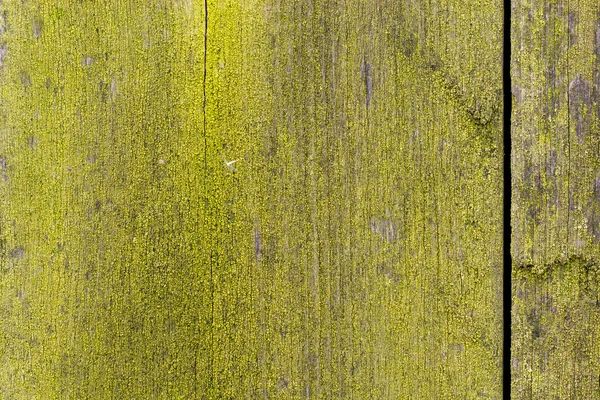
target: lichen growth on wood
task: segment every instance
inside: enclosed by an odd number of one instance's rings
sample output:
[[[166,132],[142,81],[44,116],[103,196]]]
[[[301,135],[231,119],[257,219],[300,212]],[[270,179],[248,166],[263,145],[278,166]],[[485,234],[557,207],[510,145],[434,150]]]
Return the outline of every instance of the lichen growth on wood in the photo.
[[[501,398],[501,244],[501,4],[497,1],[435,4],[357,1],[347,2],[209,1],[206,51],[203,1],[25,1],[2,1],[1,63],[0,208],[2,265],[0,279],[0,394],[7,398]],[[237,159],[234,170],[225,163]]]
[[[512,255],[515,263],[513,271],[513,314],[512,369],[514,398],[600,398],[598,346],[595,341],[600,313],[598,306],[598,263],[600,252],[600,162],[597,156],[599,143],[598,52],[600,24],[598,3],[591,1],[555,1],[540,3],[525,1],[513,1],[512,50],[512,75],[514,99],[514,112],[512,117],[513,235]]]

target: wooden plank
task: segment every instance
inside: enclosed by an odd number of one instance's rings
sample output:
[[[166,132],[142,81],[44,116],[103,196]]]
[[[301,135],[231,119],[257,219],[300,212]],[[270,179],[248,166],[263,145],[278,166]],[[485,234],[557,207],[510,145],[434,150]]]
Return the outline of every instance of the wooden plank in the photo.
[[[513,4],[512,45],[513,114],[512,133],[513,206],[512,215],[513,243],[513,356],[512,363],[514,398],[600,398],[600,348],[598,344],[600,316],[599,268],[600,212],[600,176],[598,107],[600,78],[598,59],[600,55],[600,7],[594,1],[544,1],[514,0]]]
[[[208,1],[187,1],[21,2],[5,0],[2,5],[6,51],[1,72],[1,197],[2,273],[0,394],[8,398],[454,398],[501,398],[502,284],[501,3],[358,1]]]

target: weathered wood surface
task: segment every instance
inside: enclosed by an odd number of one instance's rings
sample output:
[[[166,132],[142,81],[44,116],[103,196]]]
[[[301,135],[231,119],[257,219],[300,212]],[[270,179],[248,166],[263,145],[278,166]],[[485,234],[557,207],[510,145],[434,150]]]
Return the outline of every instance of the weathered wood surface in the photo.
[[[501,398],[502,292],[501,1],[418,1],[209,1],[206,38],[204,4],[197,1],[2,1],[1,133],[0,138],[2,267],[0,278],[0,397],[5,398],[375,398]]]
[[[599,123],[600,77],[600,5],[595,1],[547,1],[513,0],[512,49],[513,112],[512,135],[513,204],[512,217],[513,241],[513,315],[512,366],[514,398],[552,399],[600,399],[600,293],[598,283],[600,262],[600,127]]]

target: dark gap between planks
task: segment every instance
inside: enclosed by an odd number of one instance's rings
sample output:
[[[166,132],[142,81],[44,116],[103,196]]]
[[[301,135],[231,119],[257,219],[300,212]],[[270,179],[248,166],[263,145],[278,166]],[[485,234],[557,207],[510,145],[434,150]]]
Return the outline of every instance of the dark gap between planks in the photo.
[[[512,283],[511,276],[512,268],[511,245],[511,205],[512,201],[511,149],[511,124],[512,102],[511,79],[510,71],[511,63],[511,0],[504,0],[503,25],[503,140],[504,155],[503,160],[503,355],[502,359],[503,391],[503,399],[510,399],[511,395],[511,333],[512,321],[511,317],[512,301]]]

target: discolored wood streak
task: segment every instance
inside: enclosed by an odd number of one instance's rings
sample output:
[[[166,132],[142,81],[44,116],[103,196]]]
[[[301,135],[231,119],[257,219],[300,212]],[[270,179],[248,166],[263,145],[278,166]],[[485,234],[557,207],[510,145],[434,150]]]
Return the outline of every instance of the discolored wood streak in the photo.
[[[0,246],[0,397],[10,399],[51,398],[227,399],[266,398],[379,399],[420,398],[500,398],[502,337],[501,177],[501,12],[501,1],[223,1],[171,0],[41,1],[2,0],[0,27]]]
[[[600,127],[599,123],[600,77],[600,7],[596,1],[545,1],[514,0],[512,4],[512,54],[511,67],[513,87],[512,147],[513,195],[512,222],[513,287],[512,368],[514,399],[579,398],[600,399],[600,346],[598,342],[600,321],[598,270],[600,259]]]

